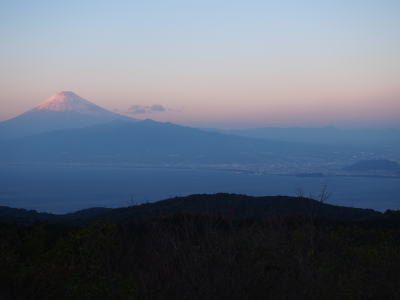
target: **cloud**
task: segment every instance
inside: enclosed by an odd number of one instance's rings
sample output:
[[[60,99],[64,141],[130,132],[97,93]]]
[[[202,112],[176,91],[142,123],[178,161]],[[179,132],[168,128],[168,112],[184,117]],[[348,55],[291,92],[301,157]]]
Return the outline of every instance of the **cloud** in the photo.
[[[161,105],[155,104],[156,105],[152,105],[150,108],[152,112],[162,112],[167,111],[167,108]]]
[[[127,113],[132,114],[147,114],[165,112],[171,110],[169,109],[164,106],[157,104],[153,104],[155,105],[147,106],[137,105],[133,105],[128,109]]]

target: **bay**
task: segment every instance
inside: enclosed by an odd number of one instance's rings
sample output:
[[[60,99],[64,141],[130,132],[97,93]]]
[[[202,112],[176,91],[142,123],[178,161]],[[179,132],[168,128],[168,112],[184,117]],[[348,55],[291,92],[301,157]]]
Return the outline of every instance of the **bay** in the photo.
[[[91,207],[119,207],[155,201],[177,196],[181,196],[198,193],[214,193],[221,192],[254,195],[297,195],[300,189],[305,196],[313,195],[316,199],[325,184],[330,195],[326,202],[330,204],[373,209],[383,211],[387,209],[400,209],[400,178],[358,177],[305,177],[265,175],[227,171],[196,169],[138,168],[123,168],[83,166],[0,166],[0,205],[37,210],[42,212],[65,213]]]

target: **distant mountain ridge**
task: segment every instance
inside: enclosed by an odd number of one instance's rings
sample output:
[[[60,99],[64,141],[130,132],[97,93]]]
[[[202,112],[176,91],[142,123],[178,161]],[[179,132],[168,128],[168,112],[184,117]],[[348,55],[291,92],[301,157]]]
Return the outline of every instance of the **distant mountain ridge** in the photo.
[[[224,133],[260,139],[270,139],[291,142],[297,142],[318,144],[336,147],[340,146],[347,149],[358,149],[358,151],[379,151],[383,153],[397,156],[400,150],[400,128],[353,128],[343,129],[330,126],[325,127],[286,127],[271,127],[229,130],[225,130],[209,129],[211,130]]]
[[[0,122],[0,139],[27,136],[61,129],[80,128],[105,123],[117,120],[124,121],[136,121],[136,119],[130,118],[107,110],[85,99],[70,91],[63,91],[55,94],[32,109],[12,119]]]
[[[364,146],[373,143],[381,142],[390,143],[397,146],[400,142],[400,129],[391,128],[370,128],[356,129],[354,128],[342,129],[331,126],[327,126],[325,127],[270,127],[245,129],[217,130],[218,131],[247,137],[267,139],[274,139],[286,141],[294,141],[312,143],[318,143],[332,145],[339,143],[346,143],[351,145],[355,144]]]

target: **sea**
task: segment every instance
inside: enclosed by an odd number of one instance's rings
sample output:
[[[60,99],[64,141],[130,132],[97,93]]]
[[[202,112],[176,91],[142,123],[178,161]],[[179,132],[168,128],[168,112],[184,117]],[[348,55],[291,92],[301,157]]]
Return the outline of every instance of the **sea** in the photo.
[[[305,177],[247,173],[235,171],[221,170],[119,167],[62,165],[50,166],[30,165],[0,166],[0,206],[7,206],[61,214],[92,207],[121,207],[156,201],[178,196],[183,196],[192,194],[227,193],[234,193],[258,196],[265,195],[282,195],[295,196],[299,194],[317,199],[325,186],[328,196],[324,201],[329,204],[352,207],[367,208],[383,211],[390,209],[400,209],[400,178],[368,177],[341,177],[337,176],[327,177]]]

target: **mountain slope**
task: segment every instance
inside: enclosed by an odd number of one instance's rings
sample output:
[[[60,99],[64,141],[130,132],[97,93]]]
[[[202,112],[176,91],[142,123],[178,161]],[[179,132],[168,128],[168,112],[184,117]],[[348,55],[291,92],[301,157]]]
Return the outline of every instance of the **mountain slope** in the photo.
[[[305,144],[260,140],[209,132],[168,123],[162,123],[149,120],[136,122],[115,122],[84,128],[63,130],[6,141],[0,142],[0,161],[5,162],[87,162],[110,163],[148,163],[152,164],[167,163],[260,163],[283,158],[287,155],[299,155],[304,154],[317,156],[332,150],[324,147],[309,146]]]
[[[84,99],[72,92],[67,91],[63,91],[55,94],[34,108],[12,119],[0,123],[0,139],[24,136],[50,131],[69,128],[79,128],[109,122],[115,120],[134,121],[134,119],[111,112]]]

